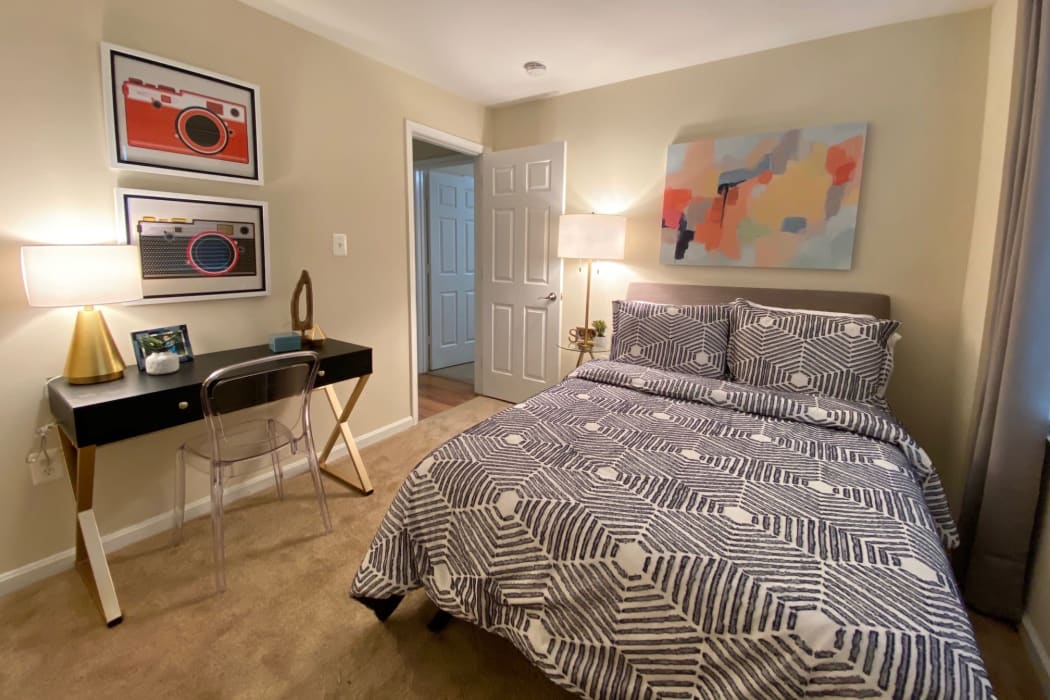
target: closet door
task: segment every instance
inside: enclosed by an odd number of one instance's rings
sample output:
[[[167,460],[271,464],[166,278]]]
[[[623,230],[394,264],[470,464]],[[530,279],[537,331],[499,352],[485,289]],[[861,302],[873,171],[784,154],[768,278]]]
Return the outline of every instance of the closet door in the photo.
[[[475,295],[474,177],[431,171],[429,175],[429,255],[428,259],[430,319],[429,370],[475,361]]]

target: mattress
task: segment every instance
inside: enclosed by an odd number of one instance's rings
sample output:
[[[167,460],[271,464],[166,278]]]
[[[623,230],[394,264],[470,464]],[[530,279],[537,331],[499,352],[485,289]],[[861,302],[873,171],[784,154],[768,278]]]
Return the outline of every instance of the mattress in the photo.
[[[395,498],[355,577],[351,595],[387,613],[405,593],[421,587],[440,609],[510,640],[555,683],[586,698],[990,697],[994,696],[944,551],[958,541],[938,477],[925,453],[890,414],[863,405],[811,395],[785,393],[609,361],[587,362],[561,383],[469,429],[434,451],[412,471]]]

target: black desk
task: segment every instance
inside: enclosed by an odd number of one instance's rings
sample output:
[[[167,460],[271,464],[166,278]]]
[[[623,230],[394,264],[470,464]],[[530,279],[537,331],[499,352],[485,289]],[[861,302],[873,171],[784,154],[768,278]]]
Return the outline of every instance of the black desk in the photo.
[[[98,446],[203,419],[200,392],[201,384],[214,370],[239,362],[272,355],[267,345],[260,345],[199,355],[191,362],[183,364],[176,374],[153,376],[141,372],[133,365],[127,368],[123,379],[95,385],[71,385],[62,378],[52,380],[48,386],[50,408],[57,422],[64,455],[77,505],[77,531],[76,562],[98,599],[108,626],[118,625],[122,618],[92,506],[93,496],[95,451]],[[324,392],[337,421],[319,457],[321,468],[329,475],[368,494],[372,492],[372,487],[347,422],[372,372],[372,348],[329,339],[317,351],[322,360],[315,387]],[[327,459],[340,436],[344,439],[355,474],[351,475],[342,465],[327,465]],[[332,384],[354,378],[358,380],[347,403],[341,406]]]

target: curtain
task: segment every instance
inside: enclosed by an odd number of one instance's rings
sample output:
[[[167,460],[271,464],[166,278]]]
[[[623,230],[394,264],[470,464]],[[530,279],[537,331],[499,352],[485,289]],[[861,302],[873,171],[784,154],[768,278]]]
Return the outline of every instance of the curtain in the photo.
[[[976,419],[969,470],[959,525],[963,541],[954,561],[967,603],[981,612],[1017,622],[1023,613],[1026,572],[1037,510],[1050,413],[1050,127],[1050,20],[1043,0],[1020,0],[1013,96],[991,286],[976,402]]]

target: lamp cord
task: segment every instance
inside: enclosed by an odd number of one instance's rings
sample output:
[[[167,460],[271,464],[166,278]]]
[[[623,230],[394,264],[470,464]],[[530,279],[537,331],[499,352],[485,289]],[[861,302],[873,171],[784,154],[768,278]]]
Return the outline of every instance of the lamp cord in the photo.
[[[48,434],[52,428],[57,426],[56,421],[52,421],[34,429],[34,435],[38,438],[37,449],[29,452],[26,458],[26,463],[33,463],[42,458],[49,466],[52,460],[47,448],[47,442]]]
[[[585,306],[584,343],[588,342],[590,328],[589,307],[590,303],[591,285],[592,260],[588,259],[587,262],[587,278],[586,287]]]
[[[30,450],[26,458],[26,463],[33,463],[42,458],[49,466],[52,460],[47,448],[47,442],[48,434],[52,428],[57,427],[57,422],[51,421],[43,425],[39,426],[34,429],[34,434],[38,439],[36,450]],[[54,375],[46,379],[43,386],[43,397],[45,401],[49,399],[49,386],[51,382],[63,376],[64,375]]]

